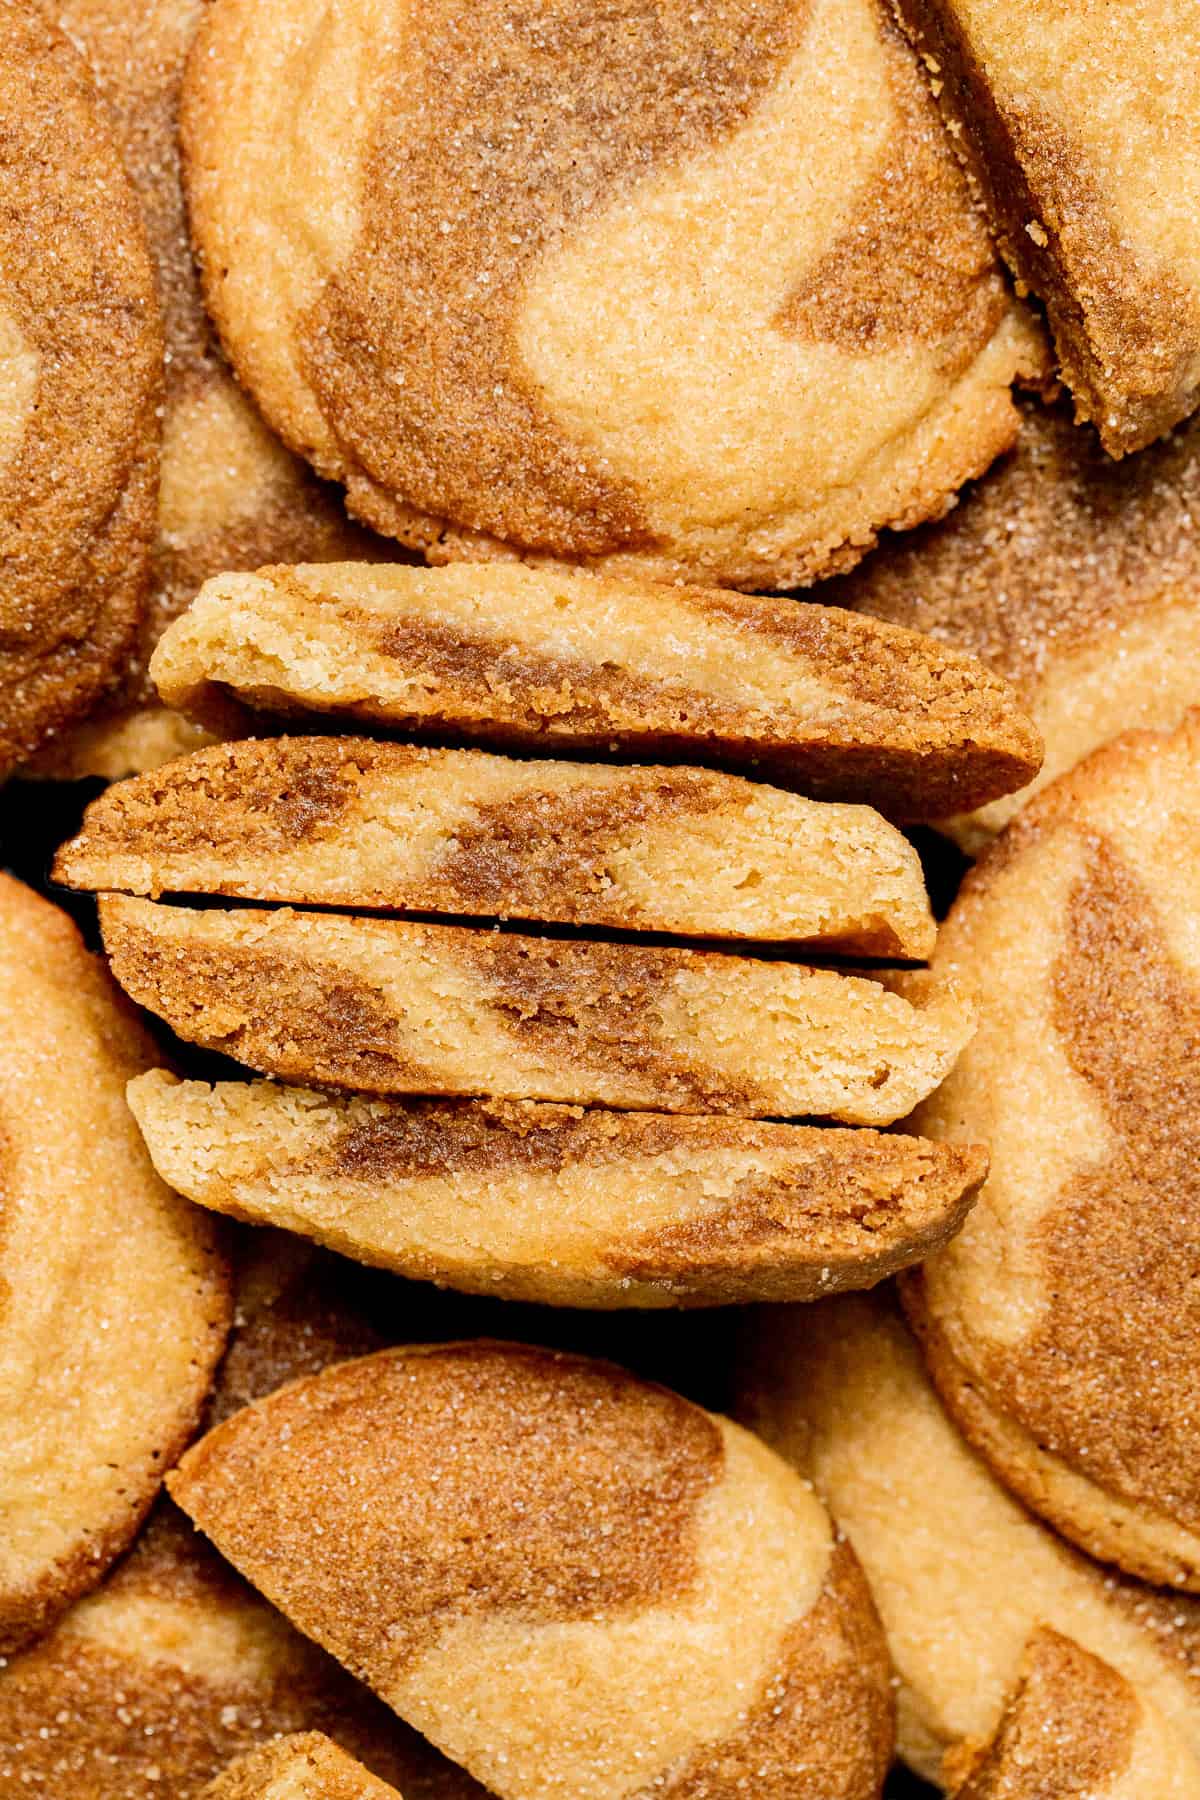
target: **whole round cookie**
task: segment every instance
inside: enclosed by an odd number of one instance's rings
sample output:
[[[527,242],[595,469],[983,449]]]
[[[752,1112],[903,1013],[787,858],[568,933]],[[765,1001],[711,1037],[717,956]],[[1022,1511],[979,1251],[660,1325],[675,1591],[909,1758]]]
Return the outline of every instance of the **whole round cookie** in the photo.
[[[1033,801],[970,875],[939,937],[935,963],[940,975],[972,982],[980,997],[981,1028],[945,1084],[914,1116],[914,1127],[936,1138],[966,1137],[991,1144],[991,1173],[964,1233],[913,1276],[904,1291],[938,1387],[962,1428],[1024,1500],[1093,1553],[1154,1581],[1200,1589],[1200,1299],[1195,1278],[1200,1176],[1193,1151],[1200,1120],[1200,917],[1195,875],[1200,851],[1200,712],[1173,734],[1131,734],[1091,757]]]
[[[991,1739],[1001,1720],[1032,1632],[1045,1625],[1110,1666],[1129,1684],[1176,1765],[1189,1771],[1190,1795],[1200,1774],[1200,1601],[1123,1577],[1072,1548],[1013,1499],[961,1437],[938,1400],[911,1336],[888,1297],[849,1295],[817,1307],[768,1308],[754,1315],[742,1376],[741,1415],[816,1485],[861,1561],[882,1619],[898,1681],[898,1737],[901,1757],[923,1777],[938,1783],[946,1750]],[[1099,1794],[1122,1753],[1110,1744]],[[1052,1786],[1037,1790],[1039,1800],[1073,1791]],[[1132,1790],[1139,1796],[1167,1792],[1152,1782]],[[1058,1685],[1059,1729],[1070,1730]]]
[[[55,0],[50,11],[84,55],[112,118],[119,147],[142,204],[165,310],[166,368],[161,477],[149,604],[137,643],[127,655],[119,688],[97,713],[54,747],[39,773],[73,777],[97,775],[112,779],[155,765],[200,740],[196,728],[161,706],[147,676],[149,658],[162,631],[210,574],[282,560],[326,560],[394,555],[394,547],[350,524],[336,491],[323,486],[269,431],[229,370],[204,311],[188,233],[178,145],[178,106],[187,52],[205,9],[204,0]]]
[[[982,849],[1033,793],[1110,739],[1132,728],[1173,729],[1200,696],[1195,673],[1200,643],[1200,419],[1139,455],[1116,464],[1104,454],[1092,432],[1073,425],[1067,410],[1024,399],[1017,447],[962,498],[948,517],[887,545],[823,591],[823,598],[933,636],[944,644],[971,653],[1013,685],[1045,739],[1045,760],[1033,783],[941,826],[972,852]]]
[[[355,0],[332,16],[321,0],[217,0],[190,58],[183,113],[188,186],[210,308],[237,370],[283,438],[347,487],[352,511],[431,555],[539,554],[760,588],[794,586],[857,560],[882,525],[907,526],[943,511],[956,489],[1010,442],[1017,426],[1008,384],[1041,359],[1040,344],[1001,284],[991,246],[910,50],[878,0],[720,0],[698,12],[685,0],[639,0],[614,12],[587,0],[559,0],[532,13],[509,0],[425,8],[418,30],[398,0]]]
[[[154,1047],[66,916],[9,877],[0,875],[0,1187],[5,1201],[0,1267],[0,1651],[13,1649],[46,1628],[71,1600],[93,1586],[129,1543],[169,1467],[196,1427],[229,1322],[228,1280],[211,1220],[167,1188],[155,1173],[125,1099],[126,1082],[159,1060]]]
[[[878,1794],[891,1752],[890,1673],[862,1572],[807,1486],[749,1433],[611,1365],[511,1344],[463,1343],[378,1353],[294,1383],[231,1418],[195,1446],[172,1476],[172,1493],[222,1552],[296,1623],[504,1800],[644,1800],[745,1792],[798,1800],[868,1800]]]
[[[139,628],[147,597],[158,471],[162,327],[145,227],[110,124],[79,55],[35,6],[0,0],[0,128],[4,141],[5,200],[0,232],[0,777],[96,702],[118,675]]]

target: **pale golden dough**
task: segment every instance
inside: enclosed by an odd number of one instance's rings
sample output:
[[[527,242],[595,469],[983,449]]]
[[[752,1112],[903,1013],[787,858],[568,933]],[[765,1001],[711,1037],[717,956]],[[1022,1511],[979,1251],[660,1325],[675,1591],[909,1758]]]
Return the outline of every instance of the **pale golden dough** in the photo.
[[[243,735],[252,727],[246,708],[289,714],[325,714],[370,725],[564,754],[585,750],[656,760],[722,763],[824,799],[867,802],[894,819],[928,819],[985,802],[1028,782],[1040,764],[1042,744],[1008,686],[975,660],[922,637],[837,608],[513,564],[431,570],[346,564],[268,569],[213,579],[158,645],[151,672],[163,698],[189,715]]]
[[[244,1754],[233,1763],[205,1790],[204,1800],[402,1800],[396,1789],[376,1778],[323,1734],[313,1732],[293,1735]]]
[[[904,1324],[886,1298],[851,1295],[815,1308],[770,1308],[756,1314],[743,1370],[741,1416],[814,1482],[861,1560],[881,1615],[899,1682],[899,1749],[906,1763],[936,1784],[944,1751],[966,1739],[983,1744],[994,1734],[1032,1630],[1047,1624],[1122,1674],[1177,1741],[1172,1757],[1194,1785],[1200,1764],[1200,1601],[1129,1580],[1076,1552],[1011,1497],[959,1435],[939,1403]]]
[[[1093,421],[1113,456],[1140,449],[1194,411],[1200,398],[1200,135],[1195,97],[1200,77],[1200,18],[1189,0],[897,0],[897,7],[926,63],[957,143],[988,205],[1002,252],[1023,283],[1044,301],[1078,419]]]
[[[853,1124],[892,1124],[942,1080],[973,1031],[973,1002],[959,986],[934,986],[920,975],[852,975],[797,963],[635,943],[548,939],[484,929],[278,909],[193,909],[111,894],[100,897],[101,929],[114,974],[128,992],[185,1038],[283,1079],[382,1094],[480,1094],[689,1113],[827,1117]]]
[[[1200,1380],[1194,1349],[1200,1318],[1194,1251],[1200,1192],[1194,1146],[1200,1121],[1200,913],[1195,886],[1200,847],[1200,712],[1173,734],[1135,733],[1120,739],[1044,790],[974,869],[941,932],[935,962],[942,975],[979,984],[981,1029],[944,1086],[914,1117],[914,1128],[936,1138],[982,1139],[992,1146],[991,1175],[962,1237],[933,1256],[904,1291],[940,1389],[966,1433],[1024,1499],[1092,1553],[1154,1581],[1200,1589]]]
[[[277,739],[216,746],[109,790],[88,808],[81,833],[58,852],[53,878],[69,886],[150,894],[196,893],[310,905],[521,919],[711,938],[776,940],[833,954],[921,960],[933,950],[935,927],[917,854],[901,833],[868,808],[809,801],[768,786],[697,768],[583,765],[327,737]]]
[[[858,1567],[808,1488],[748,1433],[610,1365],[510,1344],[479,1343],[382,1352],[295,1383],[232,1418],[198,1444],[171,1477],[173,1494],[220,1549],[290,1617],[504,1800],[673,1800],[753,1789],[764,1800],[869,1800],[878,1793],[891,1750],[891,1699],[878,1625]]]
[[[790,587],[857,560],[882,525],[904,527],[934,515],[1013,438],[1012,379],[1040,365],[1042,347],[1001,283],[989,240],[914,64],[887,10],[873,0],[719,0],[698,13],[683,0],[628,7],[618,21],[577,0],[529,13],[503,0],[464,9],[440,0],[415,13],[401,0],[355,0],[332,15],[316,0],[217,0],[189,61],[183,118],[189,192],[209,305],[235,367],[283,437],[346,488],[355,513],[436,558],[528,553],[748,588]]]
[[[334,1097],[275,1084],[179,1082],[160,1071],[130,1083],[128,1098],[160,1174],[189,1199],[250,1223],[281,1225],[362,1261],[471,1292],[574,1307],[659,1307],[779,1299],[815,1299],[847,1287],[867,1286],[921,1257],[959,1228],[987,1165],[981,1147],[937,1146],[891,1133],[769,1124],[743,1120],[603,1112],[527,1103],[394,1102]]]

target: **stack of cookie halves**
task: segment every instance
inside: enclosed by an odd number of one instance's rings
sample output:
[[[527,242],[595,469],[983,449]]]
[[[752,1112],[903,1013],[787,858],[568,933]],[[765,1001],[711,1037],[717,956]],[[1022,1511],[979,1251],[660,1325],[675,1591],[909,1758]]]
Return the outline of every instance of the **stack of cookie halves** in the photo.
[[[960,984],[878,964],[925,960],[935,936],[919,860],[892,820],[967,809],[1028,780],[1040,746],[1003,684],[970,658],[853,614],[685,587],[510,565],[440,569],[327,564],[215,578],[160,643],[153,670],[166,703],[229,732],[274,713],[294,730],[211,745],[105,792],[56,861],[59,881],[100,891],[104,945],[121,986],[186,1041],[228,1054],[270,1081],[182,1082],[159,1070],[132,1084],[129,1096],[158,1170],[176,1190],[221,1213],[286,1226],[363,1261],[471,1291],[597,1308],[813,1298],[908,1266],[957,1229],[986,1169],[983,1150],[882,1132],[940,1084],[973,1030],[972,999]]]

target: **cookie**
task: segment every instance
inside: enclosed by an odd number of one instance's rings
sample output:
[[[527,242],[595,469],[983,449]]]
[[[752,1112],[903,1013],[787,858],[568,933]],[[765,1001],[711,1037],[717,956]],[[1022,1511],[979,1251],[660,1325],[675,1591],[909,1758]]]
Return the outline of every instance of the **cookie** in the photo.
[[[959,988],[933,988],[916,977],[870,977],[689,949],[540,938],[460,927],[253,908],[197,910],[109,894],[100,900],[101,927],[114,974],[129,995],[161,1018],[181,1037],[285,1080],[379,1093],[476,1094],[680,1112],[827,1116],[853,1124],[891,1124],[941,1081],[973,1030],[973,1007]]]
[[[942,825],[971,853],[981,849],[1033,793],[1106,741],[1134,727],[1173,728],[1198,695],[1195,671],[1200,655],[1200,552],[1194,521],[1200,511],[1200,421],[1119,465],[1105,456],[1093,433],[1073,427],[1066,410],[1025,402],[1017,449],[964,497],[947,519],[882,548],[856,571],[825,589],[830,599],[933,637],[976,656],[1011,683],[1046,741],[1042,770],[1028,787]]]
[[[160,1500],[130,1554],[99,1589],[75,1606],[36,1645],[0,1666],[0,1792],[47,1800],[154,1800],[196,1800],[231,1759],[284,1733],[321,1729],[413,1800],[485,1800],[482,1789],[390,1713],[332,1660],[299,1634],[215,1554],[169,1501]],[[239,1259],[236,1327],[212,1397],[209,1417],[222,1418],[282,1382],[378,1346],[380,1340],[349,1307],[339,1261],[281,1233],[259,1232]]]
[[[230,1765],[205,1792],[207,1800],[401,1800],[396,1789],[378,1779],[321,1733],[295,1734],[245,1754]]]
[[[56,857],[55,880],[86,889],[207,894],[314,905],[498,917],[716,938],[773,940],[844,955],[921,959],[931,952],[936,931],[917,854],[897,830],[868,808],[815,802],[722,773],[689,768],[580,765],[331,737],[251,741],[208,749],[108,791],[88,808],[82,831]]]
[[[868,803],[899,819],[935,818],[975,806],[1025,784],[1040,765],[1041,743],[1008,686],[973,659],[923,638],[835,608],[518,566],[429,570],[344,565],[271,569],[214,579],[161,641],[151,675],[167,702],[211,723],[234,726],[250,729],[243,707],[286,713],[327,714],[372,725],[566,754],[580,750],[735,766],[818,798]]]
[[[1131,734],[1096,754],[1040,794],[976,868],[943,926],[935,961],[942,976],[979,984],[981,1029],[943,1090],[915,1115],[914,1128],[936,1138],[966,1137],[991,1143],[991,1175],[961,1238],[934,1256],[904,1291],[940,1390],[963,1430],[1026,1502],[1094,1554],[1156,1582],[1200,1588],[1200,1376],[1194,1350],[1200,1319],[1194,1267],[1200,1181],[1192,1148],[1200,1121],[1200,911],[1194,878],[1200,847],[1200,712],[1173,734]]]
[[[265,8],[247,0],[220,0],[209,12],[188,70],[183,117],[189,191],[210,308],[235,366],[282,437],[346,487],[352,512],[434,557],[524,553],[752,589],[791,587],[858,559],[878,528],[933,517],[1015,434],[1009,382],[1041,358],[1037,339],[1002,287],[990,242],[907,46],[876,0],[714,0],[702,13],[677,0],[612,17],[587,0],[561,0],[534,19],[508,0],[469,9],[443,4],[415,29],[393,0],[354,0],[332,25],[318,0]]]
[[[212,573],[278,561],[390,555],[387,543],[349,523],[336,492],[324,486],[267,429],[224,362],[205,314],[188,236],[178,145],[178,105],[187,51],[205,8],[202,0],[53,0],[52,13],[86,58],[113,120],[119,146],[143,207],[165,311],[167,356],[161,475],[149,605],[137,644],[126,654],[120,687],[99,713],[55,746],[41,773],[114,779],[161,762],[199,742],[197,729],[159,705],[146,669],[160,633]]]
[[[1107,1800],[1141,1800],[1150,1794],[1165,1800],[1187,1800],[1200,1793],[1200,1765],[1178,1735],[1113,1667],[1049,1628],[1036,1630],[1026,1649],[1017,1683],[993,1740],[987,1746],[961,1746],[947,1757],[943,1777],[954,1800]]]
[[[927,1779],[938,1782],[944,1752],[966,1740],[984,1744],[995,1732],[1033,1630],[1048,1625],[1119,1672],[1169,1728],[1195,1767],[1200,1767],[1200,1602],[1128,1579],[1076,1552],[1013,1499],[962,1439],[940,1405],[903,1321],[883,1297],[848,1295],[816,1308],[765,1309],[758,1315],[743,1386],[743,1416],[814,1482],[861,1560],[885,1629],[898,1680],[899,1749],[905,1761]]]
[[[366,1263],[475,1293],[577,1307],[643,1307],[817,1298],[844,1288],[867,1286],[916,1261],[960,1227],[987,1167],[980,1147],[938,1145],[889,1133],[771,1124],[735,1119],[589,1111],[531,1103],[391,1102],[336,1097],[274,1084],[180,1082],[160,1071],[130,1083],[129,1100],[160,1175],[195,1202],[251,1223],[283,1226]]]
[[[1194,101],[1200,70],[1200,23],[1190,0],[1158,0],[1150,7],[1021,0],[897,0],[897,8],[930,72],[953,135],[987,204],[1001,250],[1016,276],[1043,301],[1078,419],[1093,422],[1114,457],[1142,448],[1197,408],[1200,397],[1200,133]]]
[[[132,1538],[170,1465],[195,1429],[229,1322],[228,1276],[211,1220],[167,1189],[157,1177],[125,1101],[126,1082],[159,1060],[152,1044],[66,916],[11,878],[0,874],[0,1176],[4,1222],[0,1264],[0,1652],[9,1651],[46,1629],[71,1600],[94,1586]]]
[[[380,1353],[293,1384],[237,1415],[199,1443],[170,1477],[173,1495],[225,1555],[301,1628],[503,1800],[565,1795],[592,1800],[753,1790],[800,1800],[877,1796],[891,1751],[890,1672],[861,1570],[808,1488],[747,1432],[611,1365],[511,1344],[472,1343]]]
[[[65,38],[28,5],[0,0],[0,126],[4,140],[5,202],[0,230],[0,765],[0,778],[97,701],[114,680],[139,628],[147,596],[157,483],[163,330],[145,228],[110,125],[82,62]]]

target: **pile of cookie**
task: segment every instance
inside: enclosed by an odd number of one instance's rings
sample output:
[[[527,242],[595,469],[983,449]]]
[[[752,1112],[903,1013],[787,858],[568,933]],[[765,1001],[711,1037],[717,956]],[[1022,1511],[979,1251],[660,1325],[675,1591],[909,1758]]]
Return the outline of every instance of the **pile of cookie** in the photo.
[[[1192,0],[1123,7],[943,0],[474,0],[0,1],[0,861],[0,1168],[0,1800],[71,1793],[85,1800],[875,1800],[941,1790],[967,1800],[1200,1800],[1200,901],[1200,125],[1200,22]]]

